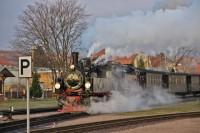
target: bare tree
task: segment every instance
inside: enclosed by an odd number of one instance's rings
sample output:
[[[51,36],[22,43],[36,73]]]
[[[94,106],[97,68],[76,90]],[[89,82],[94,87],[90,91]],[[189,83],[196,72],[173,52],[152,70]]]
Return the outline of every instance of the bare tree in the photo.
[[[69,66],[69,58],[71,51],[76,48],[80,47],[80,38],[83,32],[87,26],[87,22],[86,20],[88,15],[85,12],[84,7],[79,4],[76,0],[59,0],[53,1],[47,0],[42,2],[37,2],[33,5],[29,5],[27,8],[19,18],[19,24],[16,30],[16,39],[12,42],[14,47],[22,50],[27,53],[29,52],[32,46],[36,47],[40,54],[38,57],[37,61],[40,60],[49,67],[53,70],[63,71],[66,73]]]
[[[177,70],[174,69],[176,69],[178,65],[182,62],[184,58],[191,55],[195,55],[195,54],[200,52],[196,49],[192,47],[179,47],[170,57],[168,54],[167,58],[170,64],[172,64],[169,66],[173,67],[171,69],[172,72]]]

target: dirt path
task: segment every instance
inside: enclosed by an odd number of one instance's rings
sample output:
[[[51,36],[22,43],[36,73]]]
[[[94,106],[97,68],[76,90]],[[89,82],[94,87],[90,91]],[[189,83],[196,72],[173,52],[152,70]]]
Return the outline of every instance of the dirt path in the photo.
[[[168,121],[156,124],[143,126],[143,127],[132,128],[130,127],[125,129],[121,129],[121,131],[119,127],[118,131],[110,131],[108,132],[115,133],[200,133],[200,118],[190,118],[192,119],[188,119],[176,120]]]

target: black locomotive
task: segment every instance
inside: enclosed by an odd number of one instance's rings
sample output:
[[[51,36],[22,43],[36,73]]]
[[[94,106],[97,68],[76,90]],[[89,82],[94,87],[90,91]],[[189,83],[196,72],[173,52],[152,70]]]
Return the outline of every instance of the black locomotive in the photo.
[[[55,87],[56,91],[59,95],[58,98],[58,102],[61,107],[60,111],[65,112],[79,112],[86,111],[87,104],[88,106],[90,102],[90,97],[102,97],[110,95],[106,92],[94,92],[93,89],[93,79],[92,74],[94,74],[93,71],[95,71],[94,67],[92,67],[90,58],[84,58],[78,61],[78,53],[73,51],[72,56],[73,60],[67,75],[63,76],[61,72],[59,79],[57,77]]]

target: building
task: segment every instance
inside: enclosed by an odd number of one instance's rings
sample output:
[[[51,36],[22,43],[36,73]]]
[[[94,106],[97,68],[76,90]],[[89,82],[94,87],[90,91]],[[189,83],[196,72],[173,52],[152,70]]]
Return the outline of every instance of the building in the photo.
[[[6,93],[5,88],[5,80],[10,77],[14,77],[14,75],[6,68],[0,67],[0,100],[4,99],[5,93]]]
[[[168,57],[163,53],[160,53],[156,55],[146,55],[143,53],[136,53],[129,56],[115,56],[111,58],[111,61],[122,64],[133,65],[134,67],[138,67],[140,65],[138,65],[140,61],[144,62],[144,65],[146,69],[150,69],[164,71],[170,71],[173,69],[174,69],[178,72],[191,73],[200,73],[199,71],[200,57],[187,56],[181,57],[177,57],[177,59],[172,59]],[[106,55],[106,50],[104,49],[101,50],[91,55],[93,60],[98,59],[98,58],[104,56],[102,55]],[[178,63],[176,62],[178,60]],[[177,63],[176,65],[175,62]]]
[[[16,51],[0,51],[0,70],[3,70],[5,67],[5,71],[6,70],[13,74],[13,76],[8,76],[10,77],[5,78],[5,80],[1,80],[2,78],[0,74],[0,91],[1,95],[5,95],[8,98],[17,98],[24,97],[26,93],[26,88],[27,80],[24,78],[19,78],[18,75],[18,59],[20,56],[24,56],[22,54]],[[53,92],[54,84],[53,78],[51,71],[48,69],[43,69],[39,68],[37,70],[40,76],[40,80],[41,86],[43,90],[44,94],[47,94],[44,92]],[[29,79],[29,83],[31,86],[32,79]],[[2,87],[3,85],[4,89],[2,91]],[[4,84],[2,85],[3,82],[1,81],[4,81]]]

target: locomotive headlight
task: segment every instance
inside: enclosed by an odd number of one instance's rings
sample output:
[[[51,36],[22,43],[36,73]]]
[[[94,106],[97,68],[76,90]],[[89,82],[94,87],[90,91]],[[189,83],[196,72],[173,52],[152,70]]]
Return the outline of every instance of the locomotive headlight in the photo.
[[[72,64],[70,67],[71,70],[74,70],[75,68],[74,64],[73,66]]]
[[[58,83],[56,83],[55,86],[56,89],[60,89],[60,84]]]
[[[85,84],[85,88],[88,89],[90,89],[91,85],[91,83],[87,81]]]

